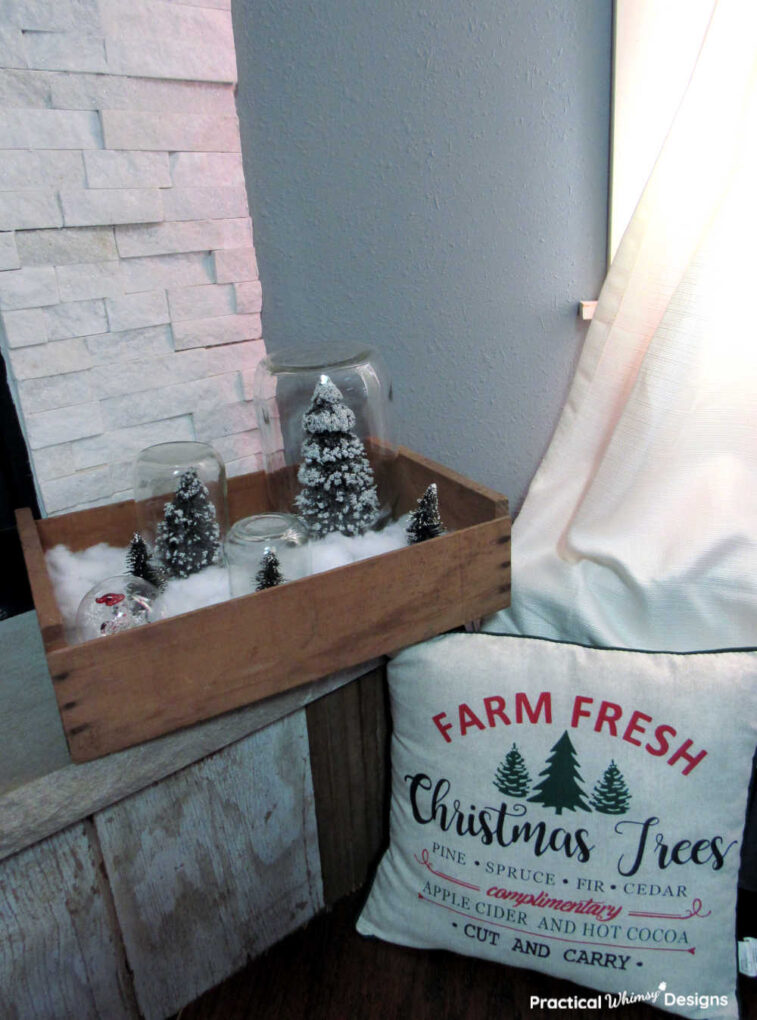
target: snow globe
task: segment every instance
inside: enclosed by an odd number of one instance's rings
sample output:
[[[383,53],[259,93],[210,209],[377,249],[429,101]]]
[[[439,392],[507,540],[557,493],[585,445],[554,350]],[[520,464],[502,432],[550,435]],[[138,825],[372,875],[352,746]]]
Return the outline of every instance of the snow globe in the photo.
[[[104,579],[93,586],[82,599],[77,611],[75,627],[77,640],[82,642],[123,632],[163,618],[163,611],[157,587],[132,574],[126,573]]]
[[[137,529],[146,542],[151,553],[170,577],[185,578],[212,564],[222,563],[224,539],[228,521],[226,473],[222,459],[211,445],[199,442],[181,441],[154,445],[142,451],[136,459],[134,474],[134,495],[136,507]]]
[[[356,343],[342,342],[287,349],[268,354],[257,366],[252,390],[261,439],[270,503],[274,510],[302,515],[312,537],[319,538],[336,530],[351,536],[382,526],[390,519],[395,496],[392,470],[396,455],[391,418],[391,384],[382,360],[374,348]]]
[[[306,576],[311,572],[311,557],[307,529],[299,518],[289,514],[270,513],[252,516],[239,520],[231,527],[225,545],[232,598]]]

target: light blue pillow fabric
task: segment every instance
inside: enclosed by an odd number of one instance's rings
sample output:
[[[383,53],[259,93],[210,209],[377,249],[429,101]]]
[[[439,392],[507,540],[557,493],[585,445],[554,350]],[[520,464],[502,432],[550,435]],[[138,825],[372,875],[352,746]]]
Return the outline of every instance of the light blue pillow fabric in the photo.
[[[737,879],[752,756],[757,739],[757,652],[674,654],[598,649],[540,639],[455,633],[404,650],[390,662],[389,679],[393,724],[390,846],[380,864],[358,926],[359,932],[409,946],[440,948],[551,974],[594,990],[607,1011],[618,1001],[644,1001],[687,1017],[733,1018],[737,1017],[735,915]]]

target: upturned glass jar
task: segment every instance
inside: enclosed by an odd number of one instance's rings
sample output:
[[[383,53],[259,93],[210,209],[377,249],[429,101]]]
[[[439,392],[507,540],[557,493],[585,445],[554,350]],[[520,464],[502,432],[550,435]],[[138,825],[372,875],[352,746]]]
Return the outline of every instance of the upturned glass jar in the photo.
[[[182,441],[157,444],[142,450],[136,459],[134,471],[134,495],[136,507],[137,528],[154,556],[172,576],[184,577],[214,563],[223,563],[223,544],[228,528],[227,487],[225,467],[222,459],[212,446],[202,442]]]
[[[264,557],[267,552],[273,552],[278,562],[278,582],[289,581],[307,576],[311,571],[311,554],[307,530],[300,519],[293,515],[273,513],[250,516],[237,521],[230,529],[225,545],[232,598],[248,594],[268,585],[264,572]]]
[[[303,482],[298,473],[304,460],[303,443],[313,439],[303,422],[307,412],[312,410],[316,387],[331,382],[338,392],[333,401],[341,400],[346,408],[346,433],[362,442],[375,482],[378,503],[372,527],[379,527],[389,519],[395,498],[392,469],[396,456],[391,408],[392,393],[389,375],[378,352],[370,346],[345,341],[286,349],[268,354],[257,366],[252,390],[260,434],[270,502],[274,510],[303,514],[302,496]]]

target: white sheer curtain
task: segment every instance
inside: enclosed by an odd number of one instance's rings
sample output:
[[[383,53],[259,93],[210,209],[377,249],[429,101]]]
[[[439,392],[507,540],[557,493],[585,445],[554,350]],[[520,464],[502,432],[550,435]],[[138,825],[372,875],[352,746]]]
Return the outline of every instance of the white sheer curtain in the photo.
[[[752,0],[718,0],[691,79],[660,156],[608,274],[560,423],[513,528],[513,609],[492,618],[484,629],[545,636],[602,645],[683,651],[757,645],[757,4]]]

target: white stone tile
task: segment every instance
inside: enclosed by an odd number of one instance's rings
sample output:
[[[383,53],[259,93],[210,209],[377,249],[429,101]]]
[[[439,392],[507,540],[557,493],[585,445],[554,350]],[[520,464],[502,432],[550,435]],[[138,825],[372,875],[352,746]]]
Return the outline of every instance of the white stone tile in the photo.
[[[13,232],[8,232],[4,233],[0,233],[0,271],[20,268],[20,261]]]
[[[169,307],[172,321],[177,321],[227,315],[235,313],[235,303],[233,289],[230,285],[204,285],[204,286],[169,289],[168,294]]]
[[[22,188],[44,188],[55,189],[64,185],[79,187],[85,186],[84,167],[81,152],[68,150],[49,150],[33,151],[12,149],[0,152],[0,191],[11,191]]]
[[[246,190],[242,185],[233,187],[211,187],[189,188],[175,187],[162,191],[164,220],[228,219],[248,216],[248,210]]]
[[[259,430],[254,429],[227,436],[215,437],[212,445],[221,456],[225,463],[257,455],[261,453],[261,443]]]
[[[172,326],[176,350],[181,350],[189,348],[212,346],[259,338],[263,335],[260,315],[228,315],[224,316],[179,322],[174,322]]]
[[[75,472],[96,466],[109,464],[111,453],[108,434],[104,433],[91,437],[87,437],[70,443]],[[116,449],[113,455],[120,455]]]
[[[85,370],[46,377],[24,380],[18,382],[18,390],[22,408],[25,415],[92,401],[93,395],[89,373]]]
[[[134,460],[140,451],[156,443],[179,441],[192,441],[195,437],[191,415],[183,415],[122,429],[109,429],[104,435],[75,442],[72,446],[74,458],[78,469],[125,460]]]
[[[231,0],[164,0],[168,3],[177,3],[190,6],[196,6],[208,8],[213,8],[223,10],[231,10]]]
[[[181,254],[150,256],[123,259],[120,263],[125,292],[129,293],[154,289],[158,287],[173,288],[205,285],[213,282],[214,278],[212,258],[209,253],[187,253]]]
[[[86,346],[93,364],[105,364],[114,366],[114,371],[118,371],[121,363],[133,360],[169,354],[174,351],[172,333],[169,325],[129,330],[121,332],[109,332],[86,338]]]
[[[264,344],[262,340],[250,340],[207,348],[206,353],[207,375],[222,374],[236,370],[242,372],[249,370],[254,370],[260,360],[266,353]]]
[[[58,32],[45,31],[24,31],[24,45],[28,68],[45,70],[103,73],[108,70],[105,46],[105,40],[99,36],[80,31]]]
[[[190,81],[175,81],[105,75],[70,74],[49,76],[49,85],[53,108],[68,110],[119,110],[181,113],[217,116],[235,116],[236,110],[233,85]]]
[[[95,227],[93,228],[70,228],[24,231],[16,234],[16,241],[22,266],[56,266],[114,260],[119,259],[115,241],[113,227]]]
[[[2,11],[3,21],[16,26],[20,29],[51,33],[74,31],[99,25],[99,14],[97,0],[3,0]]]
[[[44,481],[69,475],[74,474],[76,470],[73,454],[73,448],[69,442],[39,449],[33,455],[33,466],[35,475],[40,481]]]
[[[216,249],[239,246],[236,242],[239,233],[243,233],[245,220],[228,220],[177,221],[153,225],[123,225],[115,228],[118,251],[122,258],[192,252],[206,252]]]
[[[252,225],[251,217],[247,216],[243,218],[218,221],[222,226],[223,244],[216,246],[220,249],[236,249],[247,248],[253,246]]]
[[[242,282],[256,280],[258,276],[258,269],[254,247],[249,247],[242,247],[244,248],[215,251],[213,255],[216,281],[222,283]]]
[[[52,342],[41,345],[29,346],[10,350],[8,355],[15,377],[19,380],[51,376],[61,373],[83,370],[91,367],[92,359],[83,339],[77,338]]]
[[[29,444],[32,450],[102,433],[102,421],[99,402],[90,402],[24,416]]]
[[[37,307],[57,304],[59,297],[54,268],[49,267],[43,268],[23,268],[0,273],[0,311]],[[17,237],[18,245],[23,234]]]
[[[176,187],[219,187],[242,186],[245,184],[241,153],[195,152],[173,152],[170,158],[170,170],[173,183]]]
[[[24,347],[44,343],[48,340],[47,331],[47,323],[44,311],[38,308],[13,311],[3,311],[0,315],[0,334],[4,336],[7,347]]]
[[[162,356],[136,360],[118,364],[117,368],[111,364],[101,365],[91,370],[92,385],[95,394],[99,399],[144,391],[148,384],[150,389],[168,386],[174,384],[204,378],[206,374],[206,352],[201,349]]]
[[[27,65],[22,33],[20,29],[14,26],[0,25],[0,63],[5,68],[14,68],[19,69],[26,68]]]
[[[169,322],[169,316],[165,290],[156,290],[127,295],[120,298],[106,299],[107,313],[111,331],[116,332],[163,324]]]
[[[6,110],[0,110],[0,149],[92,149],[102,148],[102,135],[99,118],[96,113],[87,111],[41,110]]]
[[[96,298],[117,297],[124,293],[120,262],[116,260],[84,263],[56,267],[56,273],[61,301],[78,301]]]
[[[0,191],[0,229],[5,231],[44,228],[61,227],[63,220],[55,191],[45,189],[25,188],[11,191]]]
[[[236,82],[236,64],[231,16],[228,11],[174,5],[148,0],[131,0],[127,5],[119,1],[100,0],[107,37],[108,62],[111,70],[118,74],[203,81]]]
[[[200,413],[217,409],[239,398],[236,374],[220,376],[146,390],[137,393],[102,399],[101,404],[103,414],[110,427],[125,427],[191,413]]]
[[[236,477],[243,475],[255,473],[262,469],[262,455],[258,454],[242,459],[229,461],[226,465],[227,478]]]
[[[0,107],[11,108],[48,108],[52,107],[50,84],[46,77],[30,71],[21,69],[11,69],[6,66],[0,68]],[[0,40],[2,36],[2,29],[0,29]],[[0,65],[5,64],[0,58]]]
[[[234,284],[236,304],[236,311],[240,313],[260,313],[262,308],[262,288],[259,280],[252,281]]]
[[[193,415],[196,437],[198,441],[211,442],[218,438],[251,430],[257,427],[255,411],[251,402],[240,402],[205,412],[198,412]]]
[[[66,226],[85,226],[160,222],[163,218],[161,193],[158,189],[136,188],[138,189],[60,190],[60,197]]]
[[[141,151],[145,150],[166,151],[208,151],[227,152],[240,151],[241,145],[237,117],[233,116],[218,117],[210,115],[158,113],[133,111],[103,110],[101,114],[105,142],[104,147],[108,149]]]
[[[108,323],[103,300],[91,300],[60,303],[44,310],[47,323],[47,332],[51,341],[98,334],[107,330]]]
[[[93,469],[57,479],[41,482],[40,486],[43,501],[47,512],[53,514],[76,508],[82,508],[109,502],[112,496],[112,485],[109,467],[99,467]]]
[[[253,400],[254,398],[255,371],[252,369],[245,369],[240,373],[242,388],[242,395],[245,400]]]
[[[92,150],[83,153],[88,187],[96,189],[127,188],[170,188],[172,183],[167,152],[96,151]]]

